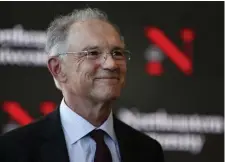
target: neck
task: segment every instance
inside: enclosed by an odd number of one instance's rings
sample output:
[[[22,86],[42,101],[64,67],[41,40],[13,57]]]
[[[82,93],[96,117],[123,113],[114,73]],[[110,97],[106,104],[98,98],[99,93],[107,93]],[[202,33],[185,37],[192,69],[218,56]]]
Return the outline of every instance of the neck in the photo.
[[[98,102],[90,100],[91,99],[84,98],[77,96],[72,96],[64,94],[64,100],[68,107],[70,108],[79,115],[81,116],[88,121],[93,125],[97,127],[98,127],[104,123],[106,121],[110,114],[111,110],[111,103],[110,101],[104,102]]]

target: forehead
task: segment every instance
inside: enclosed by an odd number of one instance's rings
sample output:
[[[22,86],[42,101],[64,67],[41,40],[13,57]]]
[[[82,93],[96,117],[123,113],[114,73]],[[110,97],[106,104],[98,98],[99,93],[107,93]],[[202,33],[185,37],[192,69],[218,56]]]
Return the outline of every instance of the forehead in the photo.
[[[121,39],[119,34],[114,27],[110,24],[106,22],[99,20],[89,20],[85,21],[82,21],[74,23],[71,27],[68,36],[68,41],[67,39],[69,50],[81,50],[86,47],[91,46],[97,46],[101,48],[108,48],[116,46],[119,47],[123,48],[124,44]]]

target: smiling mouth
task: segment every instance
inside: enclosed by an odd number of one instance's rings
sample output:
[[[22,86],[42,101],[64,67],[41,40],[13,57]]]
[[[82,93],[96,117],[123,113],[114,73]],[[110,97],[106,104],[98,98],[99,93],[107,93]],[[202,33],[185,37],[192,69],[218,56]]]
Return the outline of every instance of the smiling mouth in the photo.
[[[118,77],[104,77],[100,78],[97,78],[95,79],[97,82],[111,84],[118,84],[120,80]]]
[[[97,80],[101,79],[105,79],[108,80],[106,79],[111,80],[120,80],[120,78],[118,77],[100,77],[95,79],[97,79]]]

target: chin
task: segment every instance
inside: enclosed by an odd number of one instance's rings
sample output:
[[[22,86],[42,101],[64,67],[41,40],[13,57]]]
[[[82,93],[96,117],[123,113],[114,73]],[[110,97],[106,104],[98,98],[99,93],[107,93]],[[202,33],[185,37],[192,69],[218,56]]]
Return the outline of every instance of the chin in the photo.
[[[118,94],[106,94],[102,96],[101,95],[102,100],[108,101],[113,100],[115,100],[121,96]]]
[[[111,86],[107,85],[108,86],[104,85],[100,85],[102,86],[98,86],[92,89],[91,93],[90,93],[93,98],[97,101],[97,100],[100,101],[106,101],[115,100],[120,97],[122,85],[115,85]]]
[[[113,92],[109,93],[111,92],[107,93],[101,92],[99,93],[91,95],[96,99],[94,100],[101,101],[110,101],[115,100],[120,97],[120,93],[116,92],[118,93],[111,93]]]
[[[111,95],[109,96],[105,99],[111,100],[115,100],[121,96],[119,95]]]

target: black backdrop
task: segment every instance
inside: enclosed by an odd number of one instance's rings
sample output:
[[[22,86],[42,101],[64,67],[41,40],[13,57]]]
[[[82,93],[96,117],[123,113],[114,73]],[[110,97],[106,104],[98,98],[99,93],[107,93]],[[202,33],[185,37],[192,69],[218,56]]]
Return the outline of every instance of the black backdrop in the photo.
[[[42,115],[39,108],[41,103],[45,101],[51,102],[57,105],[60,103],[62,95],[55,87],[52,79],[46,68],[43,64],[39,65],[35,64],[35,52],[29,54],[33,60],[34,64],[29,64],[19,61],[16,63],[9,59],[6,62],[4,51],[10,49],[11,53],[7,53],[7,56],[15,54],[19,51],[38,51],[43,53],[43,47],[37,48],[37,42],[34,46],[18,43],[19,38],[15,38],[14,42],[4,36],[4,29],[15,29],[16,25],[22,27],[24,31],[45,31],[50,21],[56,16],[70,12],[76,8],[82,8],[87,6],[100,8],[106,12],[111,20],[118,25],[132,54],[132,58],[128,65],[127,84],[120,99],[115,104],[115,110],[122,120],[146,133],[152,133],[153,137],[157,138],[164,148],[166,161],[171,162],[177,162],[181,161],[186,162],[209,162],[214,161],[219,162],[223,162],[223,116],[223,103],[224,53],[224,2],[0,2],[0,12],[1,18],[0,28],[1,32],[0,37],[0,72],[1,76],[0,83],[0,133],[19,126],[18,119],[12,119],[10,113],[6,111],[6,101],[16,102],[34,118],[37,118]],[[192,55],[193,69],[193,73],[189,75],[183,73],[161,48],[154,46],[154,41],[147,39],[144,28],[153,26],[164,32],[168,39],[181,51],[188,51],[187,56]],[[155,57],[161,60],[164,71],[161,75],[157,76],[147,73],[146,68],[148,61],[152,61]],[[194,40],[190,43],[184,43],[180,36],[180,31],[186,28],[190,29],[194,34]],[[196,121],[196,125],[192,123]],[[184,124],[178,125],[183,122]],[[196,126],[195,130],[192,129]]]

